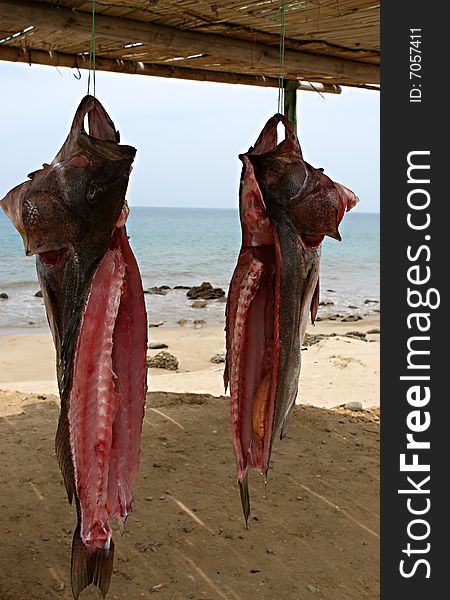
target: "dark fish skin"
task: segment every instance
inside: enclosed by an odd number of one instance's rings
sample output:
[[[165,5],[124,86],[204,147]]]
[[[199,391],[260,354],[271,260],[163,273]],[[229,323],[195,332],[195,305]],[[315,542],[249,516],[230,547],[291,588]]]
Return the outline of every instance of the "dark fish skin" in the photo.
[[[272,444],[276,436],[285,434],[283,429],[291,409],[296,399],[301,366],[301,343],[304,333],[300,329],[305,328],[311,304],[312,295],[318,282],[320,254],[318,250],[299,252],[298,234],[290,219],[282,212],[276,219],[272,218],[278,232],[282,259],[280,277],[279,342],[279,376],[275,402],[275,407],[272,438]]]
[[[321,169],[316,169],[304,161],[299,143],[291,124],[283,115],[277,114],[266,123],[254,147],[239,158],[244,162],[240,191],[240,211],[243,241],[240,255],[230,286],[226,316],[226,338],[227,354],[224,378],[226,387],[230,381],[233,438],[243,510],[246,521],[250,512],[247,470],[255,467],[266,477],[273,443],[277,436],[283,437],[297,396],[301,364],[301,345],[309,315],[314,323],[319,301],[319,271],[321,244],[325,234],[340,241],[338,227],[346,210],[350,210],[358,201],[353,192],[330,180]],[[285,127],[286,138],[277,145],[277,127],[281,121]]]
[[[97,584],[104,597],[108,589],[113,565],[114,545],[112,541],[109,550],[97,549],[87,552],[79,536],[80,520],[80,504],[76,490],[74,471],[69,438],[68,410],[72,386],[75,354],[83,313],[96,269],[111,246],[114,231],[120,231],[120,235],[125,235],[124,218],[121,224],[121,216],[126,209],[125,196],[131,167],[136,151],[132,146],[119,145],[119,135],[102,105],[91,96],[85,96],[77,109],[69,135],[52,163],[29,175],[31,179],[10,191],[0,204],[22,236],[27,255],[36,255],[36,267],[57,354],[57,375],[61,404],[61,411],[55,443],[57,456],[70,502],[75,498],[78,518],[78,526],[74,536],[72,562],[72,587],[75,599],[90,583]],[[84,130],[84,119],[87,114],[90,134]]]

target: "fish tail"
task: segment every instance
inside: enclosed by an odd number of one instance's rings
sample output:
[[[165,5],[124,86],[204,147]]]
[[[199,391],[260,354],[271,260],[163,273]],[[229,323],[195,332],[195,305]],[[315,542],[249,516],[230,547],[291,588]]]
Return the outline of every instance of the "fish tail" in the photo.
[[[80,535],[80,525],[78,525],[74,533],[72,545],[71,581],[73,597],[77,600],[82,591],[91,584],[97,586],[105,599],[108,591],[113,570],[114,548],[114,543],[111,538],[109,549],[90,549],[85,546]]]
[[[244,516],[245,520],[246,527],[248,530],[248,520],[250,513],[250,500],[248,486],[248,471],[247,471],[242,481],[238,480],[239,485],[241,502]]]

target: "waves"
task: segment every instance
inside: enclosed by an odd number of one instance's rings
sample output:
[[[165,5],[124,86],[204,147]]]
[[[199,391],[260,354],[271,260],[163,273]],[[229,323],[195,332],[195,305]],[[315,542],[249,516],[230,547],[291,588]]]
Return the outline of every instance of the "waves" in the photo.
[[[177,285],[194,286],[206,281],[227,291],[240,247],[241,237],[237,210],[144,208],[132,208],[128,223],[128,233],[141,270],[145,289],[155,286],[167,285],[172,288]],[[326,239],[323,247],[320,279],[321,299],[334,303],[320,308],[322,312],[345,314],[353,313],[364,314],[377,308],[376,304],[364,303],[368,299],[379,300],[379,214],[347,213],[341,227],[342,243]],[[46,323],[43,301],[33,295],[39,289],[33,259],[24,256],[23,247],[20,237],[0,210],[0,291],[8,294],[9,300],[0,300],[0,327],[35,327]],[[163,321],[168,325],[176,325],[181,318],[190,321],[200,319],[212,323],[221,323],[224,319],[224,303],[210,301],[205,309],[193,309],[185,291],[171,289],[165,296],[145,295],[150,321]]]

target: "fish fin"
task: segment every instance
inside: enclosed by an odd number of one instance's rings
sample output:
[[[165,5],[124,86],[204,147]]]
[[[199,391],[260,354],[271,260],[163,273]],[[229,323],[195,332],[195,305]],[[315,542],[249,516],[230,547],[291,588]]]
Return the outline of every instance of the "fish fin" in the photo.
[[[108,591],[113,570],[114,550],[114,542],[110,539],[110,546],[108,550],[102,549],[88,549],[84,544],[80,536],[80,525],[78,524],[73,535],[71,569],[71,581],[73,597],[77,600],[84,589],[91,585],[97,586],[102,594],[104,599]]]
[[[287,435],[288,427],[291,415],[293,412],[295,405],[295,401],[292,403],[285,416],[281,427],[280,438],[280,440],[283,440],[286,435]]]
[[[60,469],[63,477],[69,502],[71,505],[75,489],[74,474],[74,470],[70,448],[69,431],[69,425],[66,411],[62,407],[59,419],[55,440],[55,450]]]
[[[318,278],[317,282],[313,295],[311,302],[310,310],[311,316],[311,321],[314,325],[317,314],[319,306],[319,299],[320,291],[319,280]]]
[[[248,486],[248,473],[247,471],[242,481],[238,480],[242,507],[245,520],[246,527],[248,530],[248,520],[250,513],[250,500]]]
[[[226,393],[228,388],[229,382],[228,362],[228,355],[227,355],[225,360],[225,364],[223,376],[225,393]]]

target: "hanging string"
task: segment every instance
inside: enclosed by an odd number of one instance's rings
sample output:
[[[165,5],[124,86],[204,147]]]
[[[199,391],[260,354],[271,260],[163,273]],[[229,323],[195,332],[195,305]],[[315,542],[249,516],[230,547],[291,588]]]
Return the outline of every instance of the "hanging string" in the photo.
[[[87,94],[90,94],[91,73],[92,71],[93,87],[93,93],[94,99],[96,94],[95,85],[96,59],[95,36],[95,0],[92,0],[92,19],[91,34],[89,56],[89,64],[88,81],[88,85]]]
[[[308,82],[311,88],[317,93],[324,99],[325,99],[325,96],[316,88],[312,82]]]
[[[281,15],[280,38],[280,69],[279,76],[278,99],[278,112],[284,114],[284,78],[285,56],[285,1],[281,0]]]

